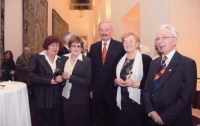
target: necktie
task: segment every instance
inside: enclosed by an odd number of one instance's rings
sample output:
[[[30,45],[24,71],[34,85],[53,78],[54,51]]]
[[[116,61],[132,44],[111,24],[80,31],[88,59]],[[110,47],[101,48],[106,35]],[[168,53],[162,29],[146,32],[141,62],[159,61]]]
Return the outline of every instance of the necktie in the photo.
[[[158,84],[160,80],[160,77],[164,74],[166,67],[166,63],[165,62],[167,59],[167,57],[165,56],[162,58],[161,65],[158,72],[155,76],[154,79],[154,83],[152,89],[152,95],[155,91],[156,87]]]
[[[107,43],[102,44],[104,45],[102,55],[102,63],[104,64],[107,52],[107,51],[106,47]]]

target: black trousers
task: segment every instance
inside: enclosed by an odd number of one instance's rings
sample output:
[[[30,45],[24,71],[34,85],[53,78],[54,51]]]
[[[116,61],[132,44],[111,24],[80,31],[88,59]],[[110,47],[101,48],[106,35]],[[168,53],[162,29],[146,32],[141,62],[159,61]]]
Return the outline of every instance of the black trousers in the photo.
[[[39,126],[59,126],[60,124],[60,116],[61,108],[59,107],[55,108],[47,109],[43,109],[37,108],[37,112],[38,118],[37,116]]]
[[[69,100],[63,97],[63,110],[64,114],[65,126],[90,126],[90,112],[89,103],[78,105],[74,105],[70,104]]]
[[[94,116],[93,114],[94,120],[94,122],[95,126],[116,126],[116,118],[117,120],[116,112],[117,108],[116,104],[108,104],[105,102],[94,102],[93,100],[93,110]]]

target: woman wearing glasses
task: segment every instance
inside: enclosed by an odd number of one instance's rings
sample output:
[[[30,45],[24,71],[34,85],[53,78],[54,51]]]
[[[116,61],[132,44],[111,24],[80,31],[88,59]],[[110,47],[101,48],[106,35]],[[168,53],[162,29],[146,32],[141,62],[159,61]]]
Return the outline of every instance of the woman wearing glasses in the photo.
[[[90,125],[89,110],[89,86],[91,78],[91,63],[89,58],[81,54],[82,49],[83,47],[83,43],[82,39],[78,36],[76,35],[72,35],[69,40],[68,45],[71,53],[63,55],[61,59],[64,65],[64,71],[62,75],[65,85],[63,89],[62,95],[63,97],[63,107],[65,119],[65,125],[68,126],[88,126]]]

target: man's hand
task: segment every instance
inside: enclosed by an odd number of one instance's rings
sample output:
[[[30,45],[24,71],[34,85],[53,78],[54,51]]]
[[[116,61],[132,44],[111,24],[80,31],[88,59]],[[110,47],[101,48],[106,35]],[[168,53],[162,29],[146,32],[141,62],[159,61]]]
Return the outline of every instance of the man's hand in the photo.
[[[93,92],[91,90],[89,94],[91,99],[93,98]]]
[[[151,113],[151,117],[154,121],[156,123],[160,125],[164,125],[164,124],[162,120],[156,111],[154,111]]]

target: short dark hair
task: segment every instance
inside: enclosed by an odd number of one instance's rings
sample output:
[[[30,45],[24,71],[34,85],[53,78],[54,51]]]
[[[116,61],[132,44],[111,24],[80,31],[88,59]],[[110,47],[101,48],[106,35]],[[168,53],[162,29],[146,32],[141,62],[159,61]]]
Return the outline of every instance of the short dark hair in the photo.
[[[11,51],[9,50],[8,50],[4,52],[4,56],[5,58],[5,54],[8,53],[10,54],[10,59],[13,59],[13,55]]]
[[[61,50],[62,46],[62,42],[60,38],[58,36],[54,35],[49,35],[51,36],[46,37],[43,44],[43,48],[46,50],[47,50],[49,45],[53,43],[59,43],[59,50]]]
[[[84,43],[81,37],[77,35],[72,35],[69,40],[68,44],[69,48],[70,48],[73,43],[80,43],[82,49],[84,44]]]

